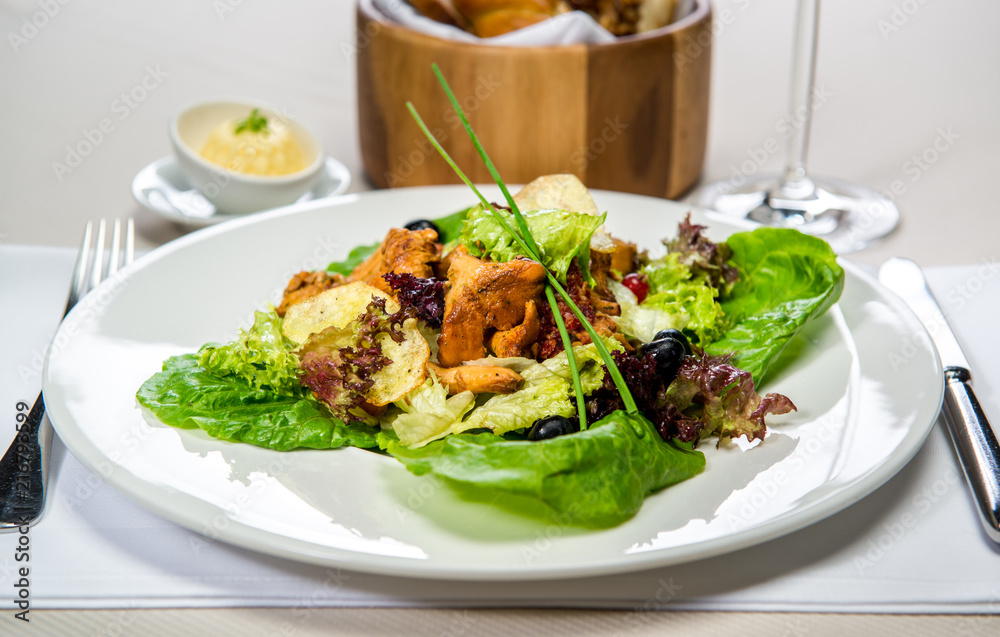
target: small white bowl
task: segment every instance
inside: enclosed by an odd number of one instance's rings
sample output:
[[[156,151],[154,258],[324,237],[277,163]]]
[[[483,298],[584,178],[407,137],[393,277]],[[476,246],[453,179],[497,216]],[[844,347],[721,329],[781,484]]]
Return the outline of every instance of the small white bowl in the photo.
[[[220,211],[232,214],[246,214],[290,204],[311,189],[320,175],[325,158],[315,134],[302,123],[281,115],[276,109],[256,100],[236,99],[219,99],[191,104],[182,110],[170,123],[170,139],[176,155],[178,166],[194,187]],[[269,121],[280,121],[286,126],[302,149],[307,165],[304,169],[284,175],[274,176],[253,175],[229,170],[206,160],[198,154],[212,131],[221,124],[234,118],[246,118],[254,107]]]

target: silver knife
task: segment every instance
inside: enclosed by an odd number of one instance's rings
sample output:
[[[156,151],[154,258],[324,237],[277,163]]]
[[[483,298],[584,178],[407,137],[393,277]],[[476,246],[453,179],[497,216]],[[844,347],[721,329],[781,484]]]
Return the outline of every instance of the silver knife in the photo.
[[[967,359],[928,287],[922,272],[917,264],[907,259],[894,258],[884,262],[879,271],[879,279],[882,284],[903,298],[928,330],[944,365],[945,385],[944,403],[942,413],[968,481],[977,499],[982,519],[988,535],[993,540],[1000,543],[1000,447],[995,434],[970,384],[971,376]]]

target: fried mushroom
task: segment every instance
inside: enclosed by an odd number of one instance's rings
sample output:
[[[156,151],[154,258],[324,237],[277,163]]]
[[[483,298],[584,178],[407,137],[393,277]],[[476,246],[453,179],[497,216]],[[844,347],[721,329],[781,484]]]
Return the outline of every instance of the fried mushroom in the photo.
[[[542,294],[546,278],[546,270],[542,265],[532,260],[520,258],[504,263],[485,262],[469,254],[458,254],[454,258],[448,272],[449,285],[446,289],[444,319],[438,342],[439,346],[438,361],[445,367],[453,367],[464,361],[482,358],[487,354],[486,341],[488,333],[495,331],[501,333],[522,326],[525,333],[532,332],[530,325],[524,326],[526,318],[534,314],[533,307]],[[522,340],[518,339],[519,346],[523,348]]]

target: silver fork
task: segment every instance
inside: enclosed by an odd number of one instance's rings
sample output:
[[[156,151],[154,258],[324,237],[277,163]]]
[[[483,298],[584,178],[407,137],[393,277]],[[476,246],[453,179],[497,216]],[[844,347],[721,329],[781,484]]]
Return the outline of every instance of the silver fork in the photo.
[[[44,510],[52,432],[50,423],[43,421],[45,407],[42,393],[40,393],[25,420],[18,424],[18,434],[0,461],[0,531],[10,531],[37,521]],[[87,222],[74,269],[71,285],[63,318],[67,315],[80,299],[104,279],[115,275],[120,267],[130,264],[134,257],[134,223],[130,217],[125,224],[124,247],[121,221],[117,219],[113,223],[108,262],[106,268],[104,261],[106,234],[106,223],[104,219],[99,220],[93,251],[91,250],[92,222]]]

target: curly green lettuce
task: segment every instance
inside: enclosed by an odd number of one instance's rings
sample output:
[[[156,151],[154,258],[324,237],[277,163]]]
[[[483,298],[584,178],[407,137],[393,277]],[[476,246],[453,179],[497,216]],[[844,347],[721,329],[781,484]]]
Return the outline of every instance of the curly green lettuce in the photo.
[[[625,286],[612,281],[609,286],[621,308],[621,315],[615,319],[622,332],[644,342],[651,341],[657,332],[670,328],[682,330],[699,343],[707,343],[714,340],[721,334],[726,323],[725,313],[717,299],[718,291],[703,280],[692,280],[688,267],[678,262],[677,255],[668,255],[662,259],[647,265],[642,270],[650,285],[650,290],[643,302],[639,304],[635,295]]]
[[[218,376],[235,376],[245,381],[252,387],[258,389],[269,389],[279,393],[294,396],[303,394],[299,381],[298,358],[292,351],[295,345],[283,335],[281,328],[281,318],[272,310],[268,312],[255,311],[253,324],[248,330],[241,330],[236,340],[226,344],[207,344],[200,349],[197,356],[198,364],[207,371]]]
[[[693,341],[704,345],[717,339],[727,327],[727,318],[718,300],[727,294],[736,280],[739,272],[726,261],[731,255],[730,247],[724,242],[713,242],[703,235],[704,226],[691,223],[689,214],[678,226],[678,235],[673,239],[663,241],[668,253],[660,258],[647,261],[639,270],[639,274],[649,286],[649,292],[640,304],[619,285],[612,290],[623,309],[618,324],[626,334],[648,342],[659,330],[672,328],[684,331]]]

